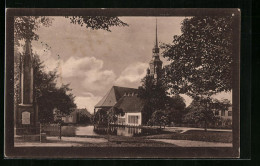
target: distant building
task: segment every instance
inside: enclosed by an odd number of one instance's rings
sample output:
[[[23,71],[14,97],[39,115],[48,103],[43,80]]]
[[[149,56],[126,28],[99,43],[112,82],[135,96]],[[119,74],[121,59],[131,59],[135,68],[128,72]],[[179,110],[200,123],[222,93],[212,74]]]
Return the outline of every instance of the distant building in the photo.
[[[221,122],[220,126],[221,125],[232,125],[232,106],[231,106],[227,108],[229,109],[227,110],[213,110],[215,116],[220,118]]]
[[[68,115],[63,115],[59,110],[55,109],[54,110],[53,112],[54,116],[54,121],[58,120],[59,119],[60,119],[65,123],[69,124],[84,123],[85,117],[88,117],[90,119],[92,115],[88,112],[86,108],[82,108],[84,109],[73,109],[73,111]]]
[[[226,119],[232,119],[232,107],[231,106],[227,109],[229,110],[223,110],[219,111],[221,110],[214,111],[215,116],[220,117]]]

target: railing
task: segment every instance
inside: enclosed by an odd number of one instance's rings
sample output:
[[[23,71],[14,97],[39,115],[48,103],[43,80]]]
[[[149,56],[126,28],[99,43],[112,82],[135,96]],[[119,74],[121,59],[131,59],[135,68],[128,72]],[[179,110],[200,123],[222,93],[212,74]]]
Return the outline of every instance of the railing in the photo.
[[[44,133],[47,135],[45,136],[59,136],[60,140],[61,138],[61,129],[62,125],[60,124],[40,124],[40,132],[41,134]]]

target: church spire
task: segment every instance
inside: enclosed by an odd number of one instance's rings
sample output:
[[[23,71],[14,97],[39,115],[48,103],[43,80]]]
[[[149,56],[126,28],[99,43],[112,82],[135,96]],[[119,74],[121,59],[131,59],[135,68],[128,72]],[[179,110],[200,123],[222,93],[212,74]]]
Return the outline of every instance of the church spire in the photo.
[[[158,46],[157,33],[157,17],[156,19],[156,40],[155,47],[159,47]]]
[[[157,55],[154,55],[155,56],[159,56],[157,54],[159,53],[158,41],[157,34],[157,17],[156,19],[156,27],[155,32],[156,30],[155,35],[155,45],[153,49],[153,53]]]
[[[152,50],[153,51],[153,55],[152,59],[149,64],[149,69],[147,70],[147,74],[154,77],[156,79],[161,76],[162,65],[162,61],[160,60],[159,53],[158,38],[157,29],[158,31],[157,26],[157,20],[156,18],[155,34],[155,44]]]

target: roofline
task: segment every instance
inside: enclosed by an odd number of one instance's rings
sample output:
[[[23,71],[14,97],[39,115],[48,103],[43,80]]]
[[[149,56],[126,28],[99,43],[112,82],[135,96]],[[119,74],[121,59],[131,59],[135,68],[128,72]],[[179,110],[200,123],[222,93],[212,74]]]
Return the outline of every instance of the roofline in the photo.
[[[130,89],[134,89],[138,90],[138,88],[132,88],[128,87],[118,86],[113,85],[112,87],[127,88]]]
[[[105,108],[114,107],[112,106],[96,106],[98,107],[94,106],[94,108]]]

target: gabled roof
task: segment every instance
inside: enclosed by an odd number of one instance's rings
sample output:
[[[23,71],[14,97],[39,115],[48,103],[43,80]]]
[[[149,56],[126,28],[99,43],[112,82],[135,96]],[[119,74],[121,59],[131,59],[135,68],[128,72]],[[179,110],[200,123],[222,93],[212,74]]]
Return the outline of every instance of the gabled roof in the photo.
[[[138,93],[138,89],[132,88],[123,87],[113,86],[107,93],[95,106],[96,107],[111,107],[115,105],[119,99],[123,97],[125,93],[126,94],[133,93],[137,94]]]
[[[132,96],[124,96],[116,103],[114,107],[116,107],[123,110],[123,112],[142,112],[142,111],[144,107],[144,101],[136,95]]]

